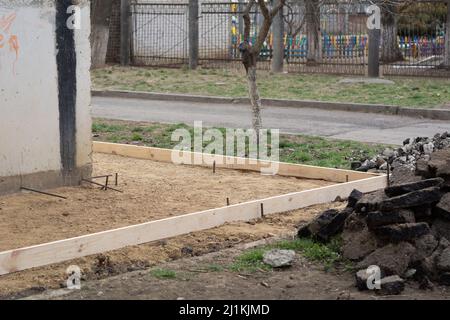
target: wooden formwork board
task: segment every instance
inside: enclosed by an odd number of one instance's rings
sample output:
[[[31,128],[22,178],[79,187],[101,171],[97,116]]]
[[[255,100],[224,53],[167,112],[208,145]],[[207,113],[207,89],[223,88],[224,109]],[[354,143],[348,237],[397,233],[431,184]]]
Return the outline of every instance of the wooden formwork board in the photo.
[[[340,170],[334,176],[331,169],[317,170],[322,168],[286,164],[284,173],[293,172],[294,176],[304,177],[303,174],[315,179],[319,176],[325,180],[335,178],[354,180],[358,177],[365,177],[363,179],[325,187],[252,201],[225,207],[198,212],[149,222],[72,238],[8,251],[0,252],[0,275],[75,259],[82,257],[155,241],[217,227],[228,222],[247,221],[258,218],[263,215],[269,215],[308,207],[314,205],[332,202],[338,197],[345,199],[354,188],[366,193],[386,187],[387,181],[386,176],[361,175],[352,175],[352,171]],[[170,150],[97,143],[94,146],[95,151],[146,159],[170,162]],[[257,166],[250,169],[244,165],[238,169],[247,170],[256,170]],[[314,172],[307,174],[308,168],[312,168]]]
[[[217,168],[223,168],[239,170],[256,171],[261,171],[261,168],[267,168],[274,165],[278,166],[278,171],[277,175],[329,181],[339,183],[349,182],[377,176],[377,174],[338,169],[320,167],[305,165],[259,160],[227,156],[204,154],[184,151],[184,153],[190,161],[186,163],[204,166],[211,166],[215,160]],[[93,152],[124,156],[133,158],[144,159],[163,162],[172,163],[172,154],[173,150],[149,147],[99,142],[94,142],[93,147]]]

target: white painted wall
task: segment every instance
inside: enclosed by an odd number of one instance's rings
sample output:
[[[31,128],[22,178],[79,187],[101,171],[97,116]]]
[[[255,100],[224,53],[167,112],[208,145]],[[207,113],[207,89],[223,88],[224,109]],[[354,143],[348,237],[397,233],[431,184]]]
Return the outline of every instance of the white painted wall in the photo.
[[[16,35],[19,43],[19,49],[17,60],[14,52],[10,50],[8,40],[3,40],[3,46],[0,50],[0,176],[11,176],[19,174],[27,174],[40,171],[58,170],[60,166],[58,107],[57,69],[55,57],[56,52],[54,30],[55,9],[51,7],[30,7],[22,6],[13,8],[6,6],[0,6],[0,16],[4,19],[12,15],[16,16],[9,29],[9,33],[2,30],[3,37],[9,39],[11,35]]]
[[[0,178],[49,171],[61,170],[59,128],[58,93],[55,28],[55,0],[0,0],[0,41],[0,71]],[[88,1],[82,0],[78,2],[82,8],[82,28],[75,33],[77,56],[77,166],[81,167],[91,162],[90,77],[89,73],[90,61],[90,46],[89,42],[90,26]],[[19,49],[17,57],[8,40],[16,36]]]
[[[90,74],[91,60],[90,31],[91,24],[90,21],[90,6],[88,1],[84,1],[81,5],[81,29],[75,31],[75,42],[77,54],[77,112],[76,116],[77,122],[76,124],[77,128],[77,157],[76,161],[78,168],[92,162],[92,145],[91,94],[91,81]]]

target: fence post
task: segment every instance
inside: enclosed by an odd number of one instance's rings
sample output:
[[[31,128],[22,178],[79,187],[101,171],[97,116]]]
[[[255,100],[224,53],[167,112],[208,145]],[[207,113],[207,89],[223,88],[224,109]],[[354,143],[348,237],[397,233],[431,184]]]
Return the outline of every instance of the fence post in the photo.
[[[272,72],[277,72],[275,73],[283,72],[284,52],[285,51],[284,42],[284,28],[283,11],[282,7],[279,12],[275,15],[272,24],[273,43],[272,60],[272,64],[271,66]],[[277,5],[280,0],[276,0],[274,5]]]
[[[450,68],[450,0],[448,1],[447,2],[447,16],[446,21],[445,40],[445,46],[444,63],[444,67],[449,68]]]
[[[198,65],[199,51],[199,0],[189,0],[188,8],[189,14],[188,13],[189,33],[189,68],[192,70],[196,69]]]
[[[380,75],[380,63],[379,59],[380,53],[380,44],[381,30],[379,29],[376,28],[368,30],[369,37],[369,41],[368,64],[368,77],[374,78],[378,78]]]
[[[120,17],[121,21],[120,34],[120,59],[121,65],[129,65],[131,60],[131,24],[130,19],[131,11],[130,0],[121,0]]]

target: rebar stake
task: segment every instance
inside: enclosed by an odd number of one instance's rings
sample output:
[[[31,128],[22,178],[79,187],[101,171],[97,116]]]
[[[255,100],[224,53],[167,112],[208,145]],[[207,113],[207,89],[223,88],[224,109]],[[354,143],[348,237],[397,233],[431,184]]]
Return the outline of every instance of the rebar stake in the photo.
[[[90,178],[92,179],[96,179],[105,178],[109,176],[111,177],[113,175],[99,175],[101,176],[95,176]]]
[[[99,186],[103,187],[104,189],[105,187],[105,185],[89,180],[85,179],[82,179],[83,182],[85,182]],[[110,187],[107,188],[110,190],[112,190],[118,192],[123,193],[123,191]]]
[[[45,195],[59,198],[67,200],[67,197],[62,196],[46,192],[29,188],[23,187],[22,187],[19,189],[41,194]]]
[[[106,178],[104,190],[107,191],[108,189],[109,180],[109,176],[106,177]]]

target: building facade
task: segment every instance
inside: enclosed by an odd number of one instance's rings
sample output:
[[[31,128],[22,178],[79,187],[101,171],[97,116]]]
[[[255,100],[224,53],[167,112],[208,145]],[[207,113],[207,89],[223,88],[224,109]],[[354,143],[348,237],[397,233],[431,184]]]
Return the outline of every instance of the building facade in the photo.
[[[22,187],[42,189],[67,185],[78,185],[82,178],[91,177],[91,155],[92,151],[90,93],[90,12],[88,0],[0,0],[0,194],[16,192]]]

